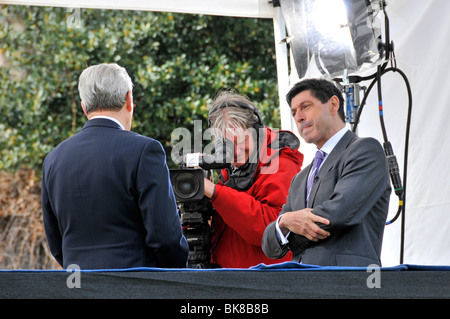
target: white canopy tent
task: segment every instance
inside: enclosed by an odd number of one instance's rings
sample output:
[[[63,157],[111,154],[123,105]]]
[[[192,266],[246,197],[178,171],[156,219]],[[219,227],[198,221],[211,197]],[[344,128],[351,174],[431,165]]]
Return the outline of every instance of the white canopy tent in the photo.
[[[445,108],[450,98],[449,81],[450,64],[447,54],[450,50],[448,39],[450,32],[450,21],[447,16],[450,11],[450,2],[446,0],[396,0],[388,2],[387,10],[390,20],[390,30],[391,38],[394,42],[397,65],[407,76],[412,87],[413,105],[408,161],[408,177],[407,184],[403,263],[427,265],[450,265],[450,170],[446,160],[450,158],[450,126],[447,122],[450,111]],[[285,36],[284,20],[280,8],[276,8],[267,0],[190,0],[130,0],[126,1],[86,0],[0,0],[0,4],[6,4],[105,9],[159,11],[185,13],[273,19],[280,99],[281,128],[297,132],[284,97],[289,87],[295,79],[288,68],[286,44],[280,42]],[[402,171],[404,166],[405,132],[408,100],[405,87],[400,76],[392,72],[382,77],[384,116],[387,132]],[[398,265],[400,258],[401,218],[386,227],[382,255],[383,266]],[[372,93],[369,97],[358,127],[358,135],[363,136],[373,136],[383,143],[378,116],[376,93]],[[302,141],[300,150],[305,156],[305,166],[311,161],[315,147]],[[391,207],[388,219],[392,218],[397,211],[398,199],[394,194],[391,199]]]

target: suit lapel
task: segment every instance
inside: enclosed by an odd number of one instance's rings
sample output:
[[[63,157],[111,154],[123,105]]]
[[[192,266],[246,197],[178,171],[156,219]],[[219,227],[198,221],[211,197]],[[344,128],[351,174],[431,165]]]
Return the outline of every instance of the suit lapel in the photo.
[[[350,143],[357,136],[353,132],[349,131],[344,134],[344,135],[341,139],[336,145],[326,159],[322,166],[321,166],[311,189],[309,202],[311,207],[315,206],[314,205],[314,201],[315,197],[320,185],[320,183],[323,178],[327,173],[329,171],[333,168],[336,163],[337,159],[340,157],[342,152],[348,147]],[[306,181],[305,183],[305,190],[306,188]]]
[[[299,200],[300,203],[304,203],[305,208],[306,207],[307,197],[306,198],[307,188],[307,183],[308,177],[313,165],[311,163],[302,170],[299,177],[300,179],[300,188],[298,189],[302,190],[298,196],[300,197]]]

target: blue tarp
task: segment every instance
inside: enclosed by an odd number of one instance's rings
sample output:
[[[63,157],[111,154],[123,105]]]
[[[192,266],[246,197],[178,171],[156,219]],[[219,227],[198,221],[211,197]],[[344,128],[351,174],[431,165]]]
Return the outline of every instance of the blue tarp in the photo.
[[[207,269],[185,268],[166,268],[144,267],[121,269],[95,269],[91,270],[85,269],[78,270],[82,272],[160,272],[187,271],[200,272],[205,271],[212,272],[241,271],[366,271],[370,268],[378,268],[382,271],[410,271],[408,270],[419,271],[423,270],[430,271],[450,271],[450,266],[444,265],[424,265],[404,264],[388,267],[361,267],[321,266],[295,263],[297,262],[285,262],[281,263],[268,265],[261,264],[248,268],[219,268]],[[50,270],[30,269],[26,269],[4,270],[0,269],[0,272],[66,272],[69,270],[63,269]]]

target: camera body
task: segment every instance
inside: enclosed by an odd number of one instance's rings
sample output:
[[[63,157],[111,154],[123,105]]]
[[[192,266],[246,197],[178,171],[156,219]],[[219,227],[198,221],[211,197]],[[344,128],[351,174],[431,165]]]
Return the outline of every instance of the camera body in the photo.
[[[187,240],[189,247],[188,267],[193,268],[212,268],[210,261],[211,235],[212,231],[210,225],[210,221],[214,211],[212,205],[204,194],[204,178],[207,176],[208,172],[200,168],[187,168],[169,170],[174,192],[178,205],[183,233]]]
[[[188,266],[192,268],[213,268],[217,266],[210,264],[211,235],[212,233],[210,223],[214,210],[210,201],[204,194],[204,179],[210,177],[211,169],[220,169],[230,167],[234,150],[232,145],[227,140],[216,141],[215,154],[190,153],[183,156],[182,164],[180,169],[170,169],[170,176],[172,185],[177,202],[183,231],[189,245],[189,249]]]

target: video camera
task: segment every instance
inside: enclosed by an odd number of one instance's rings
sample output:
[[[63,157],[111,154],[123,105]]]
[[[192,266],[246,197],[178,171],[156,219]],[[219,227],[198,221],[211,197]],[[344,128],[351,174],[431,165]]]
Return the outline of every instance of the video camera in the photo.
[[[214,210],[209,200],[204,194],[204,178],[210,178],[212,169],[220,169],[230,167],[234,154],[233,143],[227,140],[217,140],[215,144],[215,154],[195,153],[189,153],[182,157],[181,169],[171,169],[170,174],[172,185],[177,202],[180,214],[183,232],[189,244],[189,251],[188,266],[192,268],[214,268],[210,263],[211,233],[210,220],[213,214]]]

